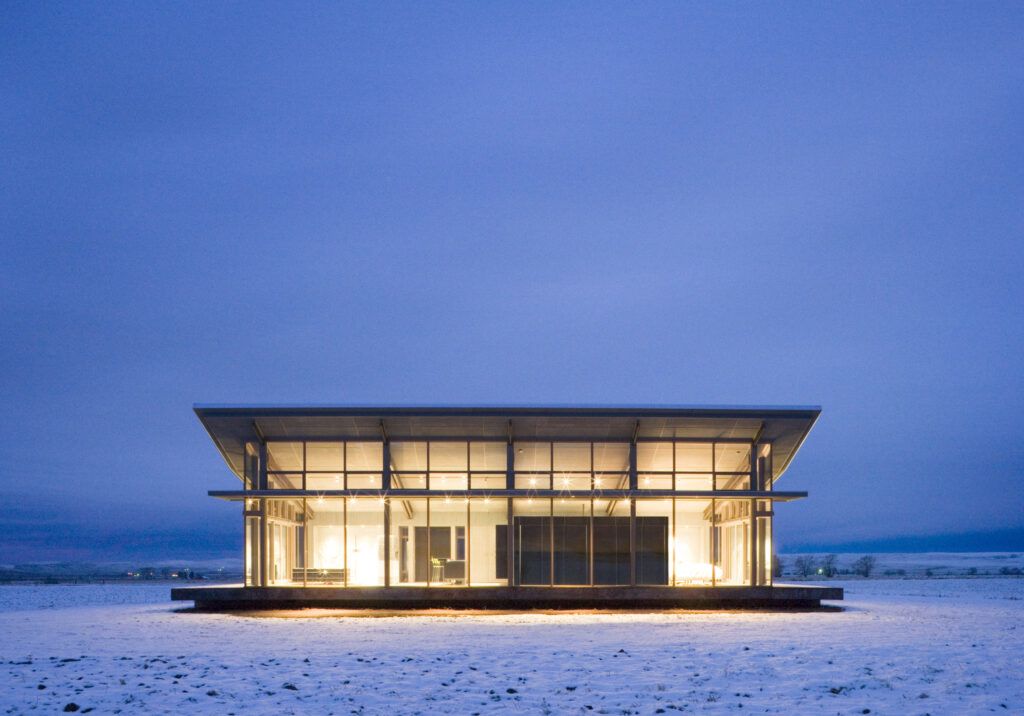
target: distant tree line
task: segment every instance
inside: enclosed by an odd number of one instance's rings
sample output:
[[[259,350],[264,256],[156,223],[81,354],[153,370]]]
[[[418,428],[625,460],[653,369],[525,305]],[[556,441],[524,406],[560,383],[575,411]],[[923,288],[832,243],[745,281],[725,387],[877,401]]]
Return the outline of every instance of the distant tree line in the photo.
[[[799,555],[794,558],[791,566],[777,556],[773,556],[772,571],[773,577],[780,578],[787,574],[806,579],[816,577],[830,579],[837,576],[854,575],[867,578],[880,572],[879,562],[874,555],[863,555],[845,567],[840,568],[837,554],[825,555]],[[959,576],[971,577],[996,575],[1017,577],[1024,576],[1024,569],[1016,566],[1002,566],[997,571],[981,570],[974,566],[959,570],[943,566],[929,566],[913,573],[930,578],[938,576],[950,577]],[[905,577],[909,574],[906,568],[888,568],[881,572],[886,577]],[[1011,554],[1010,558],[1017,558],[1018,554]]]
[[[793,566],[794,573],[798,576],[805,578],[818,575],[831,579],[840,573],[838,566],[838,555],[829,553],[818,560],[813,555],[802,555],[795,558]],[[872,555],[864,555],[853,563],[850,571],[854,574],[867,578],[874,572],[876,565],[876,558]],[[780,560],[776,560],[773,571],[774,576],[781,576],[783,572],[783,564]]]

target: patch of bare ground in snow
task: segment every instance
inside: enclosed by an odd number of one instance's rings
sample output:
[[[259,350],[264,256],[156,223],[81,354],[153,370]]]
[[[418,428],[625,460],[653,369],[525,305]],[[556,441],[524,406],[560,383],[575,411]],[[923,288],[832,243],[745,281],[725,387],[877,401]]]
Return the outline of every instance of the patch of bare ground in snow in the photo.
[[[28,594],[0,596],[7,611],[0,612],[0,713],[58,712],[73,708],[79,713],[353,714],[520,713],[577,714],[738,713],[917,714],[1020,713],[1024,710],[1024,678],[1019,667],[1024,579],[967,579],[848,582],[846,609],[838,612],[522,613],[358,617],[295,613],[276,618],[177,612],[170,602],[143,603],[107,594],[97,606],[56,606],[70,600],[36,592],[48,609],[34,608]]]

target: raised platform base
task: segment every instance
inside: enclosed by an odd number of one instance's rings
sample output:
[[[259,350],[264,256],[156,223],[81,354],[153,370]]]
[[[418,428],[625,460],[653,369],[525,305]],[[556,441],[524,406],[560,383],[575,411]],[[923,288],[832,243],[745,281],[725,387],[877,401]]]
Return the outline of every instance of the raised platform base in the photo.
[[[197,609],[211,611],[266,610],[310,608],[373,609],[757,609],[804,609],[821,607],[821,600],[843,600],[843,588],[794,585],[777,585],[770,587],[476,587],[469,588],[445,587],[203,587],[175,588],[171,590],[172,601],[193,601]]]

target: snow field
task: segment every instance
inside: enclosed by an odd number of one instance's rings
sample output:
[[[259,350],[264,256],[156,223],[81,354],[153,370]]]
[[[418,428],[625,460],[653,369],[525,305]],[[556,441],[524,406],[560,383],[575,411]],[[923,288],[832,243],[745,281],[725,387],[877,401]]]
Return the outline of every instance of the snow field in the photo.
[[[262,617],[178,612],[181,606],[167,602],[168,586],[144,585],[0,587],[0,713],[58,712],[74,703],[82,713],[341,714],[535,713],[562,714],[750,713],[911,714],[1024,713],[1024,677],[1019,666],[1024,608],[1024,579],[887,580],[846,582],[847,598],[840,612],[537,613],[397,616]]]

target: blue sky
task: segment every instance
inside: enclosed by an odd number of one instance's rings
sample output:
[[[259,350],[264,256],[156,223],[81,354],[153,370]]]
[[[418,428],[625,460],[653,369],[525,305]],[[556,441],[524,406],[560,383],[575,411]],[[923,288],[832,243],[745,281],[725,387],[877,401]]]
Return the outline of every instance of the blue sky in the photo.
[[[0,23],[0,497],[0,562],[136,554],[232,554],[240,538],[238,508],[208,499],[204,491],[235,484],[190,408],[199,403],[598,403],[821,404],[823,416],[784,481],[812,498],[778,508],[777,537],[782,549],[998,530],[1024,542],[1021,419],[1024,409],[1024,6],[1009,3],[793,4],[339,4],[9,4]]]

